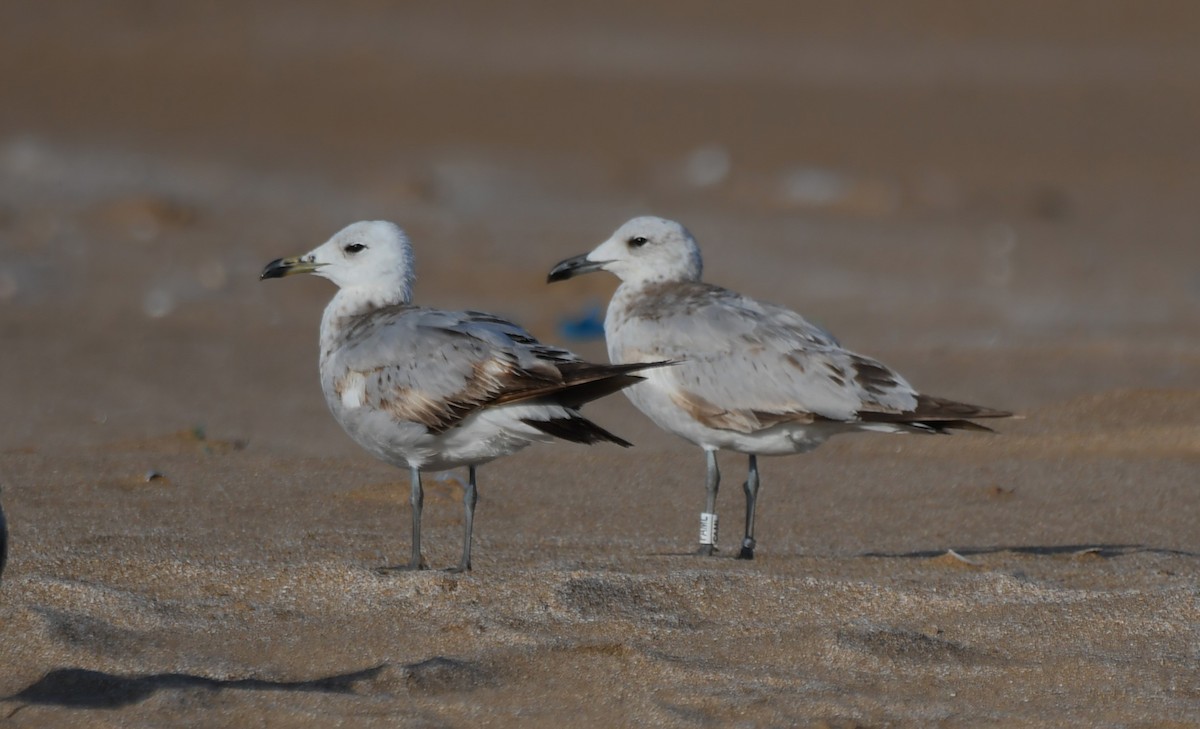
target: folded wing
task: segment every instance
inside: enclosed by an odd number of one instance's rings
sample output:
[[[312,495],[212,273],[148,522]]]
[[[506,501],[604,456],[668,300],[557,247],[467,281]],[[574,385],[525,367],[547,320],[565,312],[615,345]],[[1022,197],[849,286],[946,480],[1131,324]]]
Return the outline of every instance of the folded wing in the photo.
[[[369,407],[388,412],[399,420],[420,423],[432,434],[443,433],[481,409],[515,403],[544,401],[573,409],[642,379],[632,373],[647,365],[612,366],[586,363],[569,351],[540,343],[521,327],[493,315],[476,312],[457,312],[397,305],[372,312],[349,327],[327,363],[335,397],[345,406]],[[560,438],[575,432],[578,439],[623,441],[591,424],[557,422],[541,427],[548,420],[529,423]]]
[[[680,360],[680,365],[653,374],[661,382],[669,382],[673,400],[706,426],[749,433],[786,422],[883,422],[921,425],[940,422],[946,427],[971,427],[968,418],[1005,416],[1001,412],[921,395],[902,377],[878,361],[843,349],[831,335],[789,310],[703,283],[674,283],[655,290],[631,308],[614,344],[622,351],[622,360],[657,359]]]

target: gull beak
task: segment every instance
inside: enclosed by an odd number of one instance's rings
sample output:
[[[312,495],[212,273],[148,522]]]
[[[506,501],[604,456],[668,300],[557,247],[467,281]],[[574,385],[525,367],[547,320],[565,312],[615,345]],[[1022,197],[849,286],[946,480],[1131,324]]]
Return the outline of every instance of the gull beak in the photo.
[[[267,264],[260,276],[260,280],[272,278],[280,278],[294,274],[311,273],[315,271],[324,264],[316,263],[311,255],[277,259]]]
[[[552,268],[548,275],[547,282],[550,283],[569,279],[576,276],[600,270],[609,262],[589,260],[587,253],[561,261]]]

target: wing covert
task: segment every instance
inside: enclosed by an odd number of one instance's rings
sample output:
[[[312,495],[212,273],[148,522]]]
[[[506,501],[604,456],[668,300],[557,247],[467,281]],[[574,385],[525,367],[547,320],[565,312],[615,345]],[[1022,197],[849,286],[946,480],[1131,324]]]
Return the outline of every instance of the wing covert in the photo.
[[[480,408],[519,392],[555,385],[564,379],[557,365],[578,360],[571,352],[539,343],[521,327],[493,315],[402,306],[382,309],[365,316],[346,330],[344,341],[331,355],[329,364],[334,396],[346,407],[366,406],[388,412],[399,420],[419,422],[433,433],[446,431]]]
[[[879,362],[842,349],[833,337],[788,309],[757,301],[718,287],[697,283],[675,283],[644,295],[626,314],[613,349],[620,349],[621,362],[663,358],[681,361],[678,366],[654,372],[651,377],[668,379],[675,402],[707,426],[750,433],[782,422],[811,422],[817,418],[841,421],[856,420],[861,412],[899,413],[916,407],[916,393],[904,379]]]

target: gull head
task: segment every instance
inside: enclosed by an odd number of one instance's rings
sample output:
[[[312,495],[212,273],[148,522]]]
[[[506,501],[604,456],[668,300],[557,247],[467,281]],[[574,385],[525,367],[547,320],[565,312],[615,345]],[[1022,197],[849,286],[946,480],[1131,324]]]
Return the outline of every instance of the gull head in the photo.
[[[612,236],[589,253],[562,261],[551,270],[548,277],[549,282],[564,280],[582,274],[600,270],[609,271],[626,283],[635,284],[682,281],[699,281],[702,271],[702,262],[699,248],[689,231],[679,223],[654,216],[643,216],[629,220],[615,231]]]
[[[414,274],[414,264],[411,246],[404,232],[395,224],[387,221],[364,221],[351,224],[337,233],[324,244],[301,256],[277,259],[264,268],[260,279],[279,278],[300,273],[311,273],[330,280],[342,289],[358,289],[370,294],[394,295],[399,301],[409,302]]]

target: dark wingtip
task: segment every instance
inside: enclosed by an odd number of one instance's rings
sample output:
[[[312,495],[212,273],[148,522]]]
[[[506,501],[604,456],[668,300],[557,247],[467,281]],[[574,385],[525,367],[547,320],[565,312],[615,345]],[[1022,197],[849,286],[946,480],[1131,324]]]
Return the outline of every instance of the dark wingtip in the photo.
[[[951,430],[961,430],[994,433],[993,429],[972,421],[976,419],[994,419],[1014,417],[1013,413],[932,396],[918,394],[917,405],[914,410],[897,413],[891,412],[858,412],[859,419],[865,422],[878,422],[914,425],[939,433],[945,433]]]
[[[952,430],[959,430],[995,434],[995,430],[991,428],[969,420],[952,420],[950,421],[929,421],[920,423],[939,433],[947,433]]]
[[[584,417],[578,415],[574,417],[545,420],[522,419],[522,422],[548,435],[572,442],[590,445],[601,442],[610,442],[625,448],[632,447],[631,443],[617,436]]]
[[[648,363],[643,363],[637,366],[637,369],[632,371],[639,371],[643,369],[652,369],[662,367],[676,366],[680,364],[685,360],[662,360]]]

